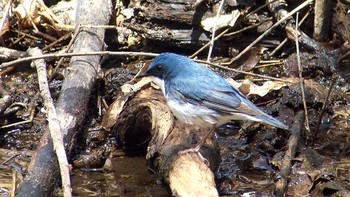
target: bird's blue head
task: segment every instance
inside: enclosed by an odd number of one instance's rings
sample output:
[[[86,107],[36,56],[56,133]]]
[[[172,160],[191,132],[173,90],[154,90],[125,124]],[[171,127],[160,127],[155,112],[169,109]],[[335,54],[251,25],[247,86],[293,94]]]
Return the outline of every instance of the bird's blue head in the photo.
[[[184,72],[192,66],[188,66],[194,63],[193,61],[183,56],[172,53],[162,53],[153,60],[149,67],[145,72],[140,74],[136,76],[138,78],[146,76],[152,76],[158,78],[162,80],[168,80],[177,76],[181,73]]]

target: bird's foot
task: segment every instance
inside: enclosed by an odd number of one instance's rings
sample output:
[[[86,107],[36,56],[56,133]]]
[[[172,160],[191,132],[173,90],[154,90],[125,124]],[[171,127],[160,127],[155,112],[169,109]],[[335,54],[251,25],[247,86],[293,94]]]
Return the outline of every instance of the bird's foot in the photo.
[[[200,150],[199,152],[201,146],[196,146],[196,147],[183,150],[178,152],[179,155],[183,155],[184,154],[193,152],[198,154],[198,155],[203,162],[208,166],[210,166],[210,165],[209,161],[205,158],[204,157],[200,152]]]

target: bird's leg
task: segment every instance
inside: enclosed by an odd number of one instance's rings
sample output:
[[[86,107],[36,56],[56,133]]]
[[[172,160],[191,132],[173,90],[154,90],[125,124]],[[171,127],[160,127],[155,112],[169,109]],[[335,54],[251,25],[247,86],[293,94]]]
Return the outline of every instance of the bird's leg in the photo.
[[[197,143],[195,147],[180,151],[179,150],[179,154],[183,154],[191,152],[194,152],[199,153],[200,148],[202,147],[210,135],[215,131],[216,127],[216,125],[212,125],[214,126],[209,130],[208,131],[201,140]]]

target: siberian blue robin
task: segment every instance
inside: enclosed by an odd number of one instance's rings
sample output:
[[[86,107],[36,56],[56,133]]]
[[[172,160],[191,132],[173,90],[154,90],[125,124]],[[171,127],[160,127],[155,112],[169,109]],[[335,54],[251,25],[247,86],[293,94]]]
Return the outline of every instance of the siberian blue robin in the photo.
[[[232,87],[225,79],[215,72],[210,69],[203,66],[186,57],[172,53],[163,53],[156,57],[145,72],[135,76],[138,78],[146,76],[151,76],[153,81],[161,88],[169,107],[177,119],[187,124],[196,126],[208,130],[206,134],[194,148],[186,150],[185,152],[198,152],[201,147],[213,131],[218,127],[233,120],[246,120],[262,122],[283,129],[289,129],[286,125],[265,113],[244,97],[240,91]]]

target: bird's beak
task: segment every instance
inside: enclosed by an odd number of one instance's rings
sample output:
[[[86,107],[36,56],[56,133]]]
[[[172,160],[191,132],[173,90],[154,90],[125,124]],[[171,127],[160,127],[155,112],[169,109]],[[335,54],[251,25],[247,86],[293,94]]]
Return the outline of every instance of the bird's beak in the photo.
[[[140,78],[145,77],[150,75],[146,72],[143,73],[140,73],[135,76],[135,78]]]
[[[151,61],[147,61],[147,63],[146,61],[140,70],[135,77],[136,78],[140,78],[145,77],[151,75],[147,73],[149,67],[151,63]]]

